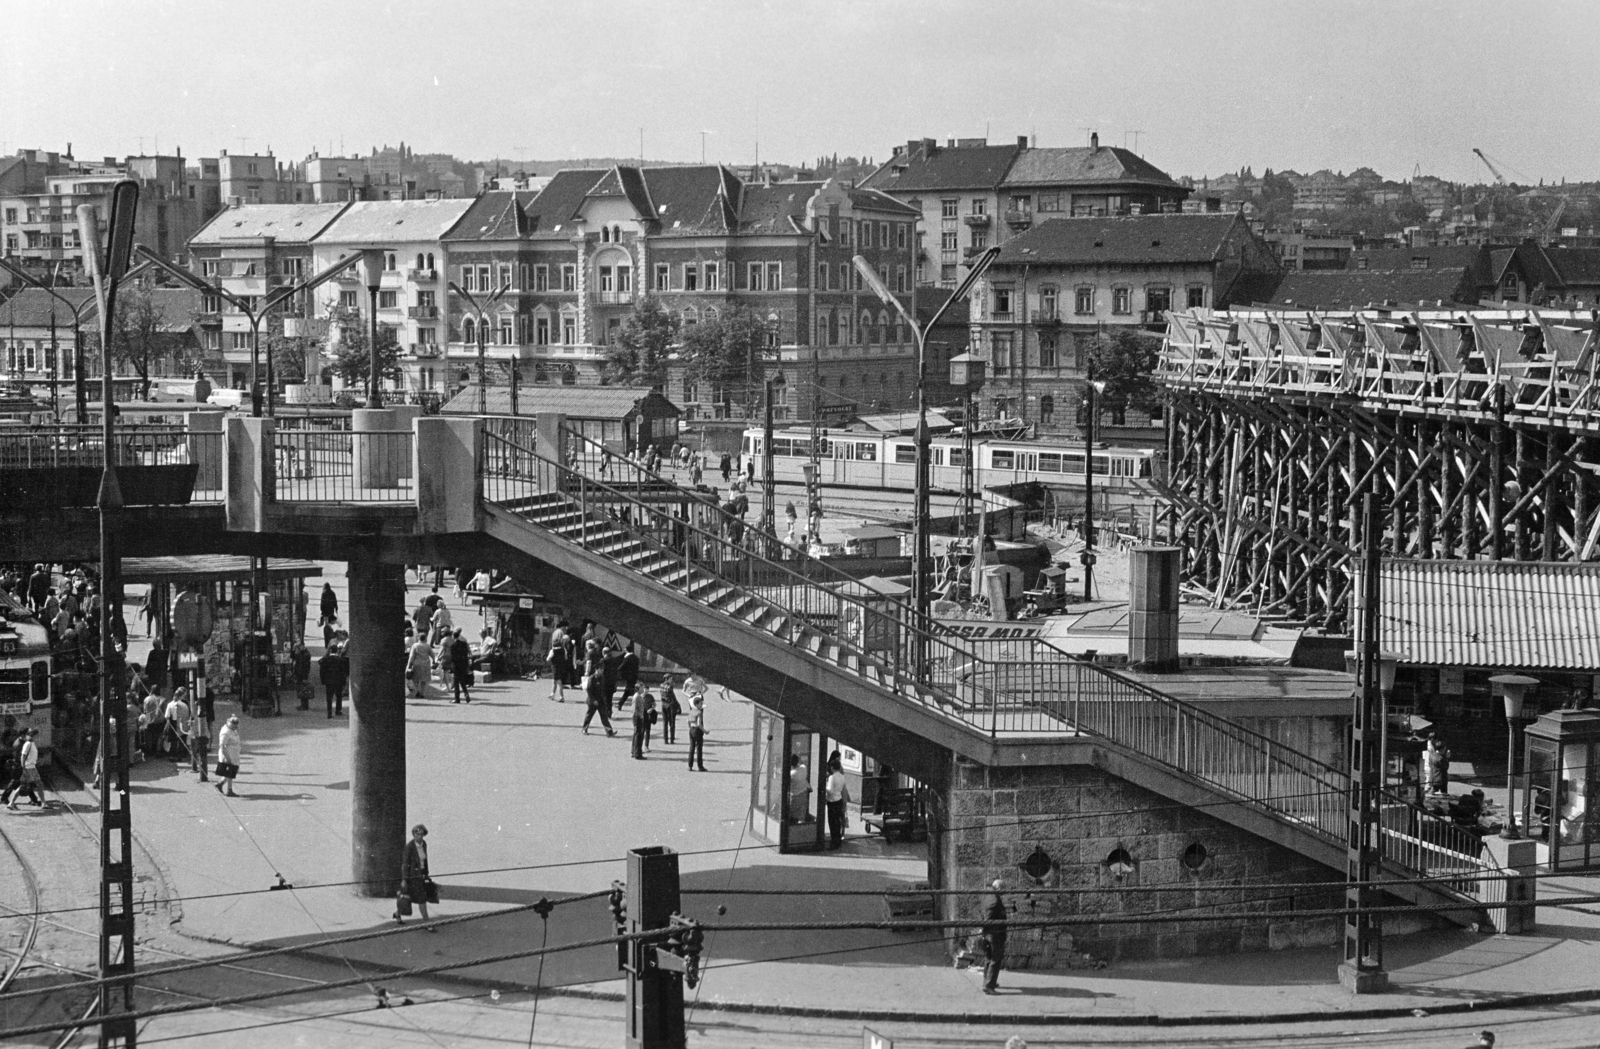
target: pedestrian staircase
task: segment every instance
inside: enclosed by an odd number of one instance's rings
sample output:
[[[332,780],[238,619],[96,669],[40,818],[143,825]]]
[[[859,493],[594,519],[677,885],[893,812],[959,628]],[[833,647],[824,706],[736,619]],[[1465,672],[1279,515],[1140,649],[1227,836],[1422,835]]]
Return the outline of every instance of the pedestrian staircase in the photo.
[[[803,653],[811,673],[835,685],[869,689],[923,724],[942,723],[960,736],[987,744],[1010,738],[1092,736],[1117,775],[1180,801],[1204,793],[1213,815],[1259,834],[1265,819],[1278,831],[1269,836],[1322,863],[1340,869],[1346,860],[1348,776],[1342,771],[1102,667],[1072,658],[1043,642],[976,642],[917,629],[912,608],[867,591],[842,573],[763,556],[783,549],[769,534],[749,530],[740,544],[701,513],[708,504],[704,493],[679,488],[681,504],[694,505],[701,524],[669,513],[657,495],[650,502],[521,446],[491,448],[485,459],[503,466],[481,480],[485,531],[507,544],[608,590],[642,582],[669,621],[688,621],[680,601],[710,615],[718,627],[701,631],[705,644],[769,649],[763,660]],[[1394,885],[1395,893],[1427,906],[1453,908],[1466,920],[1477,920],[1477,876],[1485,869],[1473,836],[1394,797],[1384,804],[1384,867],[1390,879],[1451,878],[1448,882]]]

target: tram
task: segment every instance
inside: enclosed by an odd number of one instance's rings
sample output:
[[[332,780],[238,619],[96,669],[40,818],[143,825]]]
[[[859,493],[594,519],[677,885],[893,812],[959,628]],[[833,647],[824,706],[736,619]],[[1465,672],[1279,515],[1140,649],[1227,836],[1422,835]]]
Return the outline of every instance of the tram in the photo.
[[[8,743],[19,733],[30,728],[37,730],[36,742],[42,754],[50,750],[53,744],[52,715],[54,699],[52,681],[52,659],[46,629],[9,594],[0,594],[0,733]]]
[[[821,485],[901,491],[914,490],[916,453],[914,436],[823,430],[819,452]],[[1081,484],[1084,476],[1084,446],[1050,441],[1014,441],[986,437],[973,442],[975,483],[978,490],[1025,482],[1052,484]],[[1097,447],[1092,460],[1096,483],[1110,489],[1136,489],[1153,476],[1154,450],[1137,448]],[[811,459],[811,431],[806,428],[789,428],[773,432],[774,478],[777,483],[804,484],[803,468]],[[944,435],[931,440],[931,483],[935,489],[961,490],[965,448],[961,438]],[[742,452],[744,463],[754,463],[760,477],[764,437],[761,427],[744,430]]]

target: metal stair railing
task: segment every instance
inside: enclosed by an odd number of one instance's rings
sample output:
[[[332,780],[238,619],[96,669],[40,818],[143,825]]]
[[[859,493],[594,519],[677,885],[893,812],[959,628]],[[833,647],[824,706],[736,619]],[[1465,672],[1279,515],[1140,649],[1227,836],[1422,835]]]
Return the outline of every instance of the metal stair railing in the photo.
[[[988,734],[1057,732],[1094,734],[1336,844],[1343,844],[1348,812],[1347,773],[1240,725],[1069,654],[1040,639],[980,641],[913,630],[904,603],[862,595],[859,583],[835,569],[831,585],[799,573],[623,490],[492,435],[486,435],[485,499],[520,514],[543,508],[558,522],[563,500],[569,508],[564,538],[586,549],[643,555],[622,566],[646,574],[756,625],[776,615],[792,621],[791,643],[803,632],[856,657],[828,662]],[[1471,835],[1391,796],[1384,856],[1409,871],[1476,870],[1477,842]],[[919,649],[925,655],[919,669],[906,664]],[[679,488],[685,499],[705,499],[705,494]],[[638,467],[656,484],[670,483]],[[666,580],[652,574],[646,567],[665,571]]]

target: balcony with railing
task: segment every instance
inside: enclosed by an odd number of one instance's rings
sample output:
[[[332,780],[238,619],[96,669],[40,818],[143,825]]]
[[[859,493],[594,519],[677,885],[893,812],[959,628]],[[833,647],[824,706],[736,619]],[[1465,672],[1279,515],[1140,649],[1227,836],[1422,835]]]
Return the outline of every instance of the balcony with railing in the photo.
[[[1025,209],[1006,209],[1005,214],[1005,220],[1008,225],[1017,228],[1024,228],[1031,227],[1033,220],[1033,211]]]
[[[439,318],[439,307],[435,305],[417,305],[408,307],[407,312],[407,318],[421,320]]]
[[[438,271],[435,269],[421,269],[413,267],[405,270],[405,279],[416,282],[436,282],[438,279]]]
[[[1041,326],[1057,326],[1063,322],[1057,307],[1045,308],[1033,310],[1030,315],[1031,323]]]
[[[595,293],[593,299],[597,305],[632,305],[634,298],[634,293],[630,290],[617,291],[613,290],[603,290]]]

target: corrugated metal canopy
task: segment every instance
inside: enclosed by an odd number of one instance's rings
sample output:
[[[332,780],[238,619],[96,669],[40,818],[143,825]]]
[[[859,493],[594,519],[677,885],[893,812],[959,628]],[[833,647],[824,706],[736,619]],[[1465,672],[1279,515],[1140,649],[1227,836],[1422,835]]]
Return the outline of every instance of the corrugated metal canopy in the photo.
[[[231,555],[201,555],[184,557],[166,556],[121,559],[122,582],[128,583],[194,582],[226,579],[245,580],[250,576],[250,557]],[[314,561],[296,559],[270,558],[267,563],[268,578],[317,577],[322,575],[322,567]]]
[[[1384,560],[1381,579],[1381,644],[1407,664],[1600,671],[1600,564],[1415,560]]]

